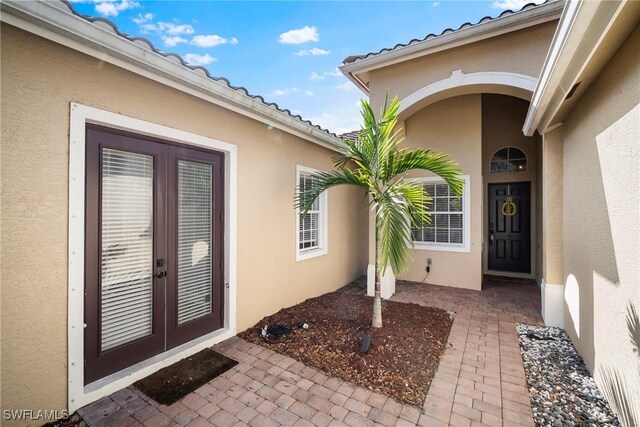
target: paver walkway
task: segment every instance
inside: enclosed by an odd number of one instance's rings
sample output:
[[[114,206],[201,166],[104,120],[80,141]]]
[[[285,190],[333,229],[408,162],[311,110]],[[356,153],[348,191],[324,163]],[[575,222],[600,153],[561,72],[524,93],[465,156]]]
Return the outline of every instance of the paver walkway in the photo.
[[[159,405],[131,386],[79,410],[85,422],[92,426],[127,426],[131,425],[160,426],[180,425],[197,426],[368,426],[435,426],[444,425],[467,426],[494,426],[533,425],[531,410],[514,323],[541,324],[539,288],[533,282],[486,279],[481,292],[421,284],[398,283],[393,300],[418,303],[457,312],[447,347],[422,409],[402,404],[390,398],[326,375],[320,371],[272,351],[234,337],[213,348],[241,363],[171,406]]]

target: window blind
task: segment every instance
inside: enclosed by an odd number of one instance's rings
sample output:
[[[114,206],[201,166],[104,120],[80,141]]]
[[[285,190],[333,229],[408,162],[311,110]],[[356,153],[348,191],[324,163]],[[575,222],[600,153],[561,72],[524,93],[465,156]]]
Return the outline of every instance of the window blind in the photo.
[[[299,250],[307,250],[318,249],[320,246],[319,232],[320,224],[320,197],[317,197],[312,206],[306,214],[300,214],[299,227]],[[300,174],[300,180],[299,184],[301,193],[303,192],[311,186],[313,182],[312,176],[308,174]]]
[[[463,212],[462,210],[463,202],[462,198],[458,198],[451,190],[448,184],[444,182],[429,182],[422,185],[425,191],[432,199],[430,207],[431,217],[431,223],[418,227],[412,228],[413,237],[415,242],[434,243],[438,243],[454,245],[463,245]]]
[[[212,268],[211,264],[212,212],[212,165],[199,163],[179,159],[178,164],[178,323],[181,324],[210,313],[212,309]]]
[[[101,263],[101,349],[105,351],[148,335],[152,332],[153,276],[153,160],[152,156],[104,148],[102,152]]]

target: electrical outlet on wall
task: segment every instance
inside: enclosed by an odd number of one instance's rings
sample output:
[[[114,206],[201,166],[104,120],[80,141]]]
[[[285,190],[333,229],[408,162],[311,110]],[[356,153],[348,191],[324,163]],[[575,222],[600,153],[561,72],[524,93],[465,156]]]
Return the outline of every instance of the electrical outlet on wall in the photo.
[[[429,258],[427,260],[426,272],[428,273],[430,272],[430,268],[432,261],[432,260],[433,259]]]

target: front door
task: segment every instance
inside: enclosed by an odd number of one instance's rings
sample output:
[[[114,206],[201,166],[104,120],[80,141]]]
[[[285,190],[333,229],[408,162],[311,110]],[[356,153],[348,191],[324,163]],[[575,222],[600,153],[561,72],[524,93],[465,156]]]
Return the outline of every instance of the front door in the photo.
[[[489,184],[489,211],[488,266],[489,270],[509,272],[531,273],[530,224],[530,182],[517,182],[517,183]]]
[[[223,239],[224,185],[223,156],[218,153],[190,148],[98,127],[89,127],[86,132],[85,295],[85,384],[89,383],[217,329],[223,327]]]

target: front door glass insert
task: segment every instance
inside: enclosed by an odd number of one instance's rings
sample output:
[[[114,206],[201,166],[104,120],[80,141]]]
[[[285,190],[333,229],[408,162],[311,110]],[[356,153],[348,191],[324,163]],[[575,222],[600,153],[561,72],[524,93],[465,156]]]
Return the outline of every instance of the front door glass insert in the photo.
[[[178,299],[178,324],[182,324],[211,313],[212,309],[212,209],[212,165],[184,160],[178,160],[178,228],[177,232],[178,252],[178,273],[177,277]]]
[[[153,313],[153,156],[105,148],[102,151],[102,165],[101,252],[101,350],[105,351],[152,334]]]

